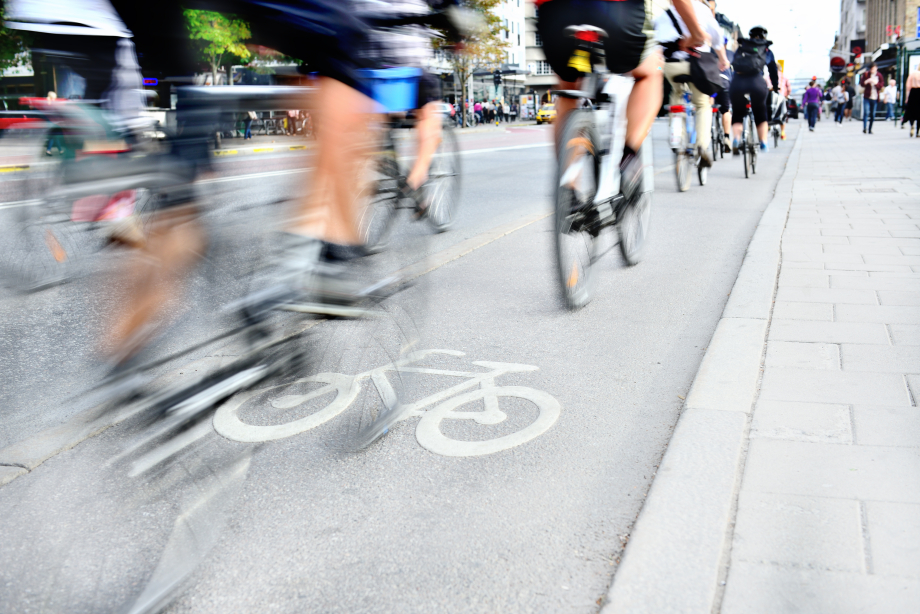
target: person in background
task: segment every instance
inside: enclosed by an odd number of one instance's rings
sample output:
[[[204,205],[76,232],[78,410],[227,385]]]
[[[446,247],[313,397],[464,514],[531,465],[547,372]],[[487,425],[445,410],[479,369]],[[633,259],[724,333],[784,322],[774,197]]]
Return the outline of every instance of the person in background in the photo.
[[[47,142],[46,153],[47,156],[52,156],[52,149],[56,148],[59,153],[63,153],[63,145],[60,134],[60,128],[54,128],[50,131],[50,135]],[[49,91],[47,95],[47,103],[55,103],[57,99],[57,95],[55,91]]]
[[[817,120],[818,113],[823,96],[821,90],[816,85],[816,80],[811,80],[807,89],[803,97],[802,103],[805,108],[806,115],[809,126],[809,131],[814,131]]]
[[[244,140],[248,139],[252,139],[251,127],[254,120],[257,119],[257,114],[253,111],[248,111],[245,119],[244,128]]]
[[[834,120],[838,125],[842,125],[845,113],[846,105],[849,100],[848,94],[845,88],[845,80],[844,80],[831,90],[831,103],[836,106],[835,116]]]
[[[848,95],[848,99],[846,104],[845,113],[845,117],[849,120],[847,121],[852,121],[852,110],[856,95],[856,91],[850,81],[844,80],[846,90]]]
[[[863,133],[872,134],[872,129],[874,122],[877,106],[883,86],[883,78],[878,74],[876,65],[873,61],[869,66],[869,70],[863,74],[860,80],[860,85],[863,89]]]
[[[905,107],[902,122],[902,128],[906,122],[910,122],[910,137],[916,136],[920,137],[920,70],[915,70],[909,74],[905,83]],[[916,121],[917,125],[916,134],[914,123]]]
[[[893,78],[889,80],[889,84],[885,88],[883,92],[883,98],[886,105],[886,116],[885,121],[896,121],[895,110],[895,106],[897,102],[897,91],[896,82]]]
[[[479,123],[483,123],[483,108],[482,103],[477,101],[473,107],[474,112],[477,117]]]

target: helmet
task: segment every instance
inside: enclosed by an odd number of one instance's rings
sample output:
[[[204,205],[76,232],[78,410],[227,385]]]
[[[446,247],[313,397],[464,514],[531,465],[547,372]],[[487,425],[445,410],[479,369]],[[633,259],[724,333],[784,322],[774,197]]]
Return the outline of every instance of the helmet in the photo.
[[[760,25],[752,27],[749,31],[749,38],[767,38],[768,32],[766,28]]]

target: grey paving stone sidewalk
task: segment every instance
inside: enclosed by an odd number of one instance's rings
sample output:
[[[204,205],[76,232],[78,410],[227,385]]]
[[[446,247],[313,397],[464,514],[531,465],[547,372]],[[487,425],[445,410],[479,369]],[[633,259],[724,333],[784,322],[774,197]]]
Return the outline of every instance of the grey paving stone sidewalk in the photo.
[[[778,612],[920,612],[920,293],[920,141],[884,122],[876,124],[874,135],[864,135],[856,122],[839,127],[823,121],[815,133],[805,133],[789,216],[782,238],[782,259],[760,390],[753,414],[721,610],[723,614]]]

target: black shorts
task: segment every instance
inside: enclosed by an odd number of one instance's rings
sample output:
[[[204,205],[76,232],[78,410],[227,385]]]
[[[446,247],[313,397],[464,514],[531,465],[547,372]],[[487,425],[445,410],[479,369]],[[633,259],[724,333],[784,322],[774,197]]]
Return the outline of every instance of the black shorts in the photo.
[[[417,96],[416,109],[420,109],[430,102],[436,102],[441,100],[441,83],[439,78],[435,75],[427,71],[423,70],[422,74],[419,78]]]
[[[606,30],[605,53],[607,67],[612,73],[621,74],[628,73],[638,66],[652,47],[649,31],[649,18],[646,12],[645,0],[553,0],[540,6],[538,17],[538,32],[542,40],[543,50],[549,64],[563,81],[572,82],[578,79],[579,72],[567,66],[577,43],[564,33],[568,26],[586,24]]]
[[[725,90],[720,90],[714,98],[716,105],[723,114],[731,112],[731,101],[729,91]]]
[[[732,82],[730,90],[731,103],[733,109],[732,124],[741,124],[747,113],[747,101],[745,94],[750,95],[750,102],[755,122],[759,124],[768,121],[767,99],[768,91],[763,75],[740,75],[736,74]]]

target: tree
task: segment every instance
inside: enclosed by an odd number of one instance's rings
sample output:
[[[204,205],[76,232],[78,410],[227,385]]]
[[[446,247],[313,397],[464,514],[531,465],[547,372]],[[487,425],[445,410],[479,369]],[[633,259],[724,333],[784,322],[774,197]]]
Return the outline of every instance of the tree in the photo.
[[[184,14],[191,39],[203,41],[201,52],[210,65],[213,78],[213,84],[217,85],[218,77],[218,69],[226,52],[247,60],[251,54],[243,42],[251,36],[248,23],[217,12],[209,11],[185,9]]]
[[[0,6],[0,71],[20,66],[29,63],[28,33],[23,31],[11,30],[2,25],[5,20],[5,14],[4,7]]]
[[[461,0],[461,6],[476,11],[483,19],[484,25],[478,32],[465,38],[462,51],[451,52],[450,60],[455,76],[461,82],[461,99],[459,107],[464,128],[467,122],[465,105],[467,98],[467,82],[477,68],[493,70],[499,68],[503,61],[508,44],[502,40],[502,32],[506,30],[494,10],[503,0]],[[448,45],[443,39],[435,39],[435,47],[444,47]]]

